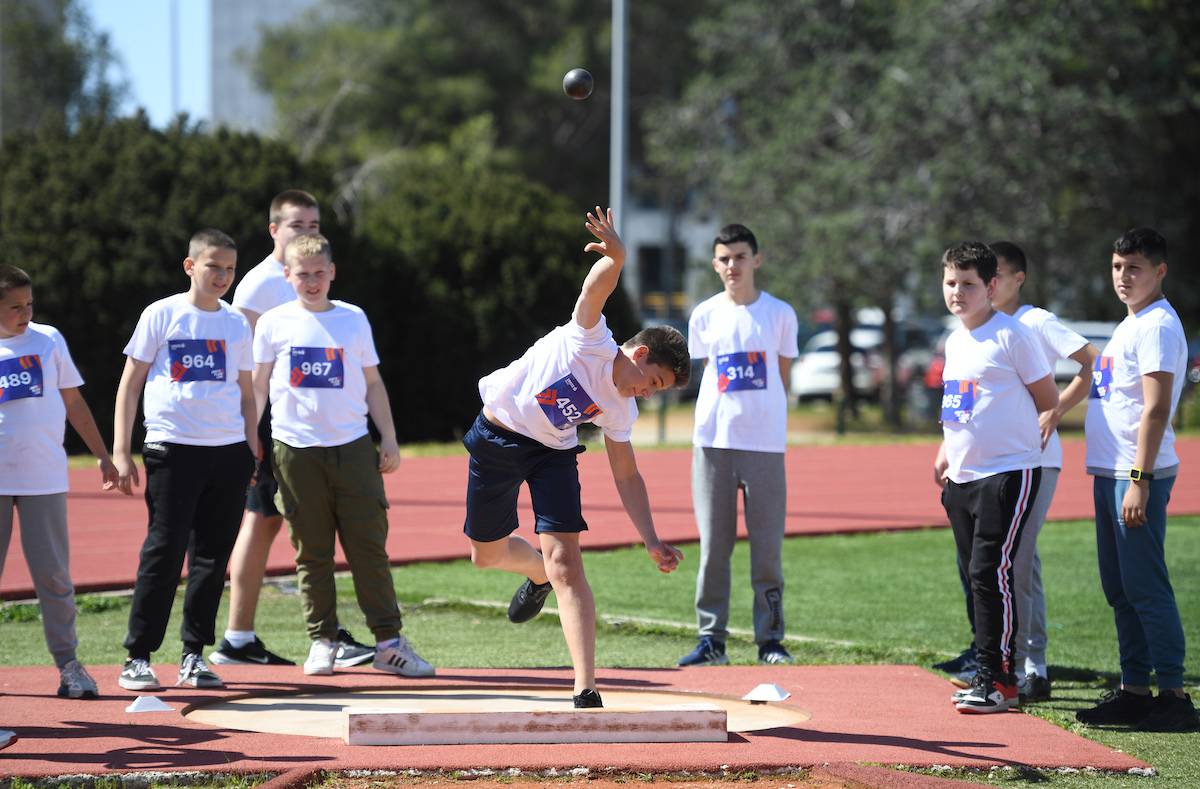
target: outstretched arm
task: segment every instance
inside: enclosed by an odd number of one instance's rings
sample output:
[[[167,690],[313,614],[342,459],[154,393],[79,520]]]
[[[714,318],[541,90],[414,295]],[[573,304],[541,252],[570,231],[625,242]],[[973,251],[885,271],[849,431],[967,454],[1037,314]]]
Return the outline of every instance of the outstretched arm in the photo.
[[[615,483],[624,508],[642,539],[650,556],[662,573],[668,573],[674,570],[683,556],[681,551],[659,540],[653,522],[645,484],[637,468],[636,461],[631,443],[615,441],[606,436],[605,445]]]
[[[598,239],[586,245],[585,251],[599,253],[604,256],[593,265],[585,280],[575,307],[574,319],[583,329],[591,329],[599,322],[605,303],[617,286],[625,258],[625,248],[615,228],[612,210],[603,211],[598,205],[593,212],[587,212],[586,228]]]

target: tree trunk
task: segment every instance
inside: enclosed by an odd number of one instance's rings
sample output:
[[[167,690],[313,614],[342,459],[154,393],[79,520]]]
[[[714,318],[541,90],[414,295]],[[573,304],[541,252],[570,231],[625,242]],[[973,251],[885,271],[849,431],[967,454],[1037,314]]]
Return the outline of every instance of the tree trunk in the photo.
[[[835,329],[837,333],[837,345],[840,361],[840,389],[836,413],[836,430],[839,435],[846,432],[848,417],[858,419],[857,393],[854,386],[853,366],[851,357],[853,350],[850,337],[853,326],[853,316],[850,302],[840,298],[834,303],[835,321]]]

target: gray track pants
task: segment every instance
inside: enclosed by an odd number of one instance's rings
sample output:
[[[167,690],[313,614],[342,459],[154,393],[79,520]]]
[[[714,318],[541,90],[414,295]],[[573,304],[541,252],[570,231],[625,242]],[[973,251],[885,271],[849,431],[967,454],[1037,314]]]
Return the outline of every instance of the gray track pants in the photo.
[[[739,489],[743,491],[746,526],[750,548],[751,584],[754,592],[753,617],[756,643],[782,639],[784,634],[783,603],[783,578],[781,554],[786,512],[785,454],[700,447],[694,447],[692,477],[693,504],[701,542],[696,598],[699,633],[724,641],[727,636],[730,589],[730,557],[737,538],[737,496]]]
[[[0,495],[0,577],[6,560],[14,523],[14,505],[19,514],[21,542],[40,607],[45,639],[50,652],[59,668],[76,658],[76,611],[74,589],[69,570],[69,546],[67,520],[66,493],[28,496]]]
[[[1040,485],[1029,514],[1014,561],[1014,581],[1017,612],[1018,631],[1014,649],[1015,655],[1014,666],[1017,673],[1046,675],[1047,618],[1045,597],[1041,575],[1041,564],[1036,541],[1043,526],[1054,495],[1060,470],[1043,467]]]

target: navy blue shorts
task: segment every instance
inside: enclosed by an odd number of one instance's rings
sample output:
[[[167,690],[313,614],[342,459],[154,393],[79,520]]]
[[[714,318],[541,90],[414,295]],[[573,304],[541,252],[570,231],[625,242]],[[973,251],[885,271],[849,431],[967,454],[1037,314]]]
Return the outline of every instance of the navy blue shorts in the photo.
[[[488,421],[481,413],[462,440],[470,454],[464,532],[472,540],[490,542],[502,539],[518,528],[517,509],[518,493],[522,482],[528,483],[534,512],[536,532],[577,533],[588,529],[582,515],[577,457],[585,448],[580,446],[567,450],[552,449],[535,440],[500,427]]]

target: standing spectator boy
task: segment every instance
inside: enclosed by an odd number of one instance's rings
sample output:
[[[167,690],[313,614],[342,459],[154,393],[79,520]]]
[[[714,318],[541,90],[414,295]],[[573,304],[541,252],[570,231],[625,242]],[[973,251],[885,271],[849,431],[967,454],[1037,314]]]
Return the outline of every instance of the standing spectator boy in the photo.
[[[29,274],[14,266],[0,263],[0,576],[3,569],[12,534],[14,509],[19,515],[22,546],[39,604],[46,644],[61,675],[57,695],[68,698],[94,698],[98,694],[95,681],[77,659],[76,612],[74,588],[69,569],[69,538],[67,516],[68,464],[63,442],[67,420],[100,462],[104,489],[112,489],[118,477],[87,404],[78,391],[83,382],[61,333],[52,326],[33,322],[33,288]]]
[[[786,482],[785,465],[787,409],[786,387],[793,359],[797,356],[797,318],[791,306],[756,287],[755,276],[762,263],[755,235],[745,225],[731,224],[721,229],[714,241],[713,266],[725,289],[696,306],[689,321],[689,355],[707,360],[697,399],[693,440],[692,493],[701,546],[695,601],[699,628],[698,647],[679,661],[680,666],[725,664],[730,588],[730,557],[737,538],[737,498],[743,495],[750,554],[754,633],[760,663],[790,663],[793,659],[781,643],[784,633],[782,547],[786,514]]]
[[[1200,727],[1197,711],[1183,688],[1185,657],[1184,630],[1165,561],[1167,506],[1180,465],[1171,420],[1178,405],[1187,363],[1187,344],[1180,319],[1162,292],[1167,271],[1165,238],[1151,227],[1129,229],[1114,242],[1110,275],[1118,299],[1127,307],[1127,317],[1120,323],[1095,366],[1085,427],[1087,440],[1086,463],[1088,473],[1093,475],[1098,560],[1102,587],[1115,618],[1122,683],[1095,706],[1075,714],[1080,722],[1095,725],[1129,725],[1148,732],[1187,731]],[[1151,673],[1156,676],[1159,693],[1155,698],[1150,691]]]
[[[118,680],[121,687],[131,690],[157,690],[160,686],[149,660],[162,644],[185,557],[189,560],[181,630],[183,649],[177,684],[209,689],[224,685],[200,654],[204,646],[215,642],[215,624],[229,556],[236,538],[247,486],[253,474],[258,447],[252,381],[251,330],[245,318],[220,299],[233,284],[237,254],[234,240],[219,230],[205,229],[192,236],[182,268],[192,282],[188,291],[154,302],[145,309],[124,352],[127,357],[116,396],[113,458],[119,474],[118,487],[128,495],[140,480],[131,453],[132,428],[143,387],[146,435],[143,445],[149,525],[141,553],[125,642],[128,655]]]
[[[328,298],[335,271],[329,242],[318,234],[294,237],[285,250],[284,266],[297,298],[262,315],[254,340],[254,389],[260,414],[269,398],[272,405],[273,456],[279,488],[275,502],[289,524],[311,649],[302,669],[309,675],[332,675],[338,651],[334,561],[335,539],[341,543],[351,569],[357,601],[376,640],[373,668],[410,677],[433,676],[434,668],[418,655],[400,631],[401,619],[387,555],[387,500],[381,473],[392,473],[399,467],[399,450],[387,393],[378,370],[379,363],[369,322],[360,307]],[[378,452],[368,431],[368,414],[382,435]]]
[[[1039,486],[1042,445],[1037,414],[1056,406],[1059,397],[1048,365],[1031,332],[1016,319],[995,310],[991,303],[996,288],[996,257],[984,243],[968,242],[947,249],[943,256],[943,293],[947,309],[962,322],[947,340],[941,419],[945,436],[935,463],[935,480],[943,486],[942,501],[953,530],[960,563],[967,568],[975,614],[975,645],[979,667],[969,690],[955,698],[957,710],[966,714],[1003,712],[1018,703],[1013,650],[1018,625],[1012,565]]]

